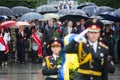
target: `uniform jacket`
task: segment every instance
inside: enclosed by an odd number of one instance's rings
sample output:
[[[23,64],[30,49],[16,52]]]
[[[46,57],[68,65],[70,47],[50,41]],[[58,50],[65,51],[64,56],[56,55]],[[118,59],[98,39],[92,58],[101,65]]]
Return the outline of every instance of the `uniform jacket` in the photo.
[[[55,60],[53,56],[47,56],[48,60],[49,58],[50,64],[53,68],[48,68],[46,62],[46,58],[43,62],[42,67],[42,71],[43,75],[49,76],[54,75],[58,75],[58,74],[57,61]]]
[[[88,62],[84,64],[79,67],[80,69],[89,70],[97,71],[102,72],[102,76],[100,78],[94,79],[92,80],[108,80],[108,58],[107,60],[108,51],[107,47],[103,45],[98,42],[97,53],[96,51],[96,54],[90,46],[88,42],[87,43],[83,43],[82,48],[83,46],[83,50],[84,50],[86,54],[91,53],[92,55],[92,64],[93,65],[89,66],[89,62]],[[64,51],[67,53],[78,53],[78,43],[73,40],[73,41],[68,44],[65,48]],[[81,74],[79,75],[80,78],[80,75],[82,75],[81,78],[83,80],[90,80],[90,75],[86,76]],[[104,64],[101,64],[101,60],[103,57],[104,61]]]

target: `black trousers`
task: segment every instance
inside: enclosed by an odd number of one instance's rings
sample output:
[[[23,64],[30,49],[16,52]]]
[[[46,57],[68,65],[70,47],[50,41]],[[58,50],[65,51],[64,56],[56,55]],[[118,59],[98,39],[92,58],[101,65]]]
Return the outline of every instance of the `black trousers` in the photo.
[[[17,56],[19,62],[20,60],[20,64],[22,62],[25,62],[25,45],[24,44],[21,44],[17,45]]]
[[[1,62],[5,60],[5,51],[0,51],[0,65],[3,63]]]
[[[36,62],[38,58],[38,51],[32,50],[31,59],[32,57],[32,62]]]
[[[98,80],[102,80],[102,77],[99,77],[90,75],[86,75],[78,73],[77,73],[74,80]],[[93,79],[91,79],[91,78],[92,78]]]

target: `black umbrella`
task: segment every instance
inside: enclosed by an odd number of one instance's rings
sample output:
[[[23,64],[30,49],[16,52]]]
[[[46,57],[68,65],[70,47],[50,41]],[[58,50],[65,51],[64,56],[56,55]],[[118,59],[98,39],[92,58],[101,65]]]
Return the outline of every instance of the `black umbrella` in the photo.
[[[58,13],[60,16],[61,17],[62,17],[68,14],[69,12],[70,14],[70,10],[66,9],[61,9],[63,10],[59,10]]]
[[[38,7],[37,7],[35,11],[38,12],[42,14],[47,13],[51,13],[59,11],[55,8],[53,7],[55,6],[49,5],[43,5]]]
[[[85,6],[87,7],[83,7],[82,10],[86,12],[89,16],[91,16],[95,15],[95,14],[97,10],[97,6]]]
[[[94,14],[98,15],[102,13],[110,11],[114,11],[115,9],[112,8],[107,6],[100,6],[99,8],[98,6],[96,13]]]
[[[21,16],[26,13],[31,12],[31,9],[27,8],[29,7],[22,6],[15,6],[17,7],[13,7],[12,10],[14,15],[17,16]]]
[[[61,16],[61,20],[64,20],[62,21],[67,20],[71,20],[75,22],[76,21],[80,20],[82,18],[86,19],[84,20],[88,19],[88,18],[87,14],[83,11],[79,9],[75,9],[77,10],[69,10],[69,12],[65,15],[62,17]]]
[[[100,16],[101,16],[106,20],[108,20],[116,22],[120,20],[120,18],[118,18],[116,14],[114,13],[116,12],[109,11],[107,12],[101,13]]]
[[[96,4],[91,2],[83,2],[85,3],[81,3],[77,8],[78,9],[82,9],[83,7],[90,6],[96,6]]]
[[[105,20],[100,20],[104,25],[111,24],[115,23],[113,21]]]
[[[89,17],[93,19],[94,18],[101,20],[105,19],[104,18],[100,16],[98,16],[92,15],[94,16]]]
[[[118,10],[117,8],[114,12],[115,15],[120,18],[120,7]]]
[[[0,6],[0,15],[12,16],[13,14],[13,13],[10,8],[2,6]]]

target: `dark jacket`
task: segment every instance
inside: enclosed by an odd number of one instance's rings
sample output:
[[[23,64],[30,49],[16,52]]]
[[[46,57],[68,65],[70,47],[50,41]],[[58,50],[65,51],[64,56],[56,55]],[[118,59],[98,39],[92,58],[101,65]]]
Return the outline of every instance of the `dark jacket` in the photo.
[[[91,70],[95,71],[102,72],[102,76],[97,77],[99,76],[87,75],[79,73],[77,75],[76,80],[81,80],[79,79],[86,80],[90,80],[91,76],[92,77],[94,78],[91,80],[108,80],[108,65],[109,63],[107,57],[108,53],[108,49],[106,48],[102,45],[98,44],[97,50],[96,54],[90,46],[88,42],[86,43],[82,43],[83,45],[82,44],[83,49],[86,54],[86,55],[90,53],[92,54],[92,62],[91,67],[88,60],[88,62],[84,64],[79,67],[81,69],[87,70]],[[64,51],[67,53],[78,53],[78,46],[79,44],[73,40],[73,41],[68,44],[65,48]],[[104,64],[103,65],[101,64],[102,58],[104,60]],[[103,57],[100,55],[103,54]],[[82,55],[83,57],[84,60],[84,55]]]
[[[54,27],[49,27],[47,24],[44,29],[44,33],[42,34],[44,34],[43,38],[44,42],[46,42],[50,40],[52,38],[56,28],[53,26]]]
[[[53,68],[48,68],[47,66],[47,62],[46,58],[43,62],[42,67],[42,74],[46,76],[48,77],[44,80],[58,80],[58,78],[53,78],[49,76],[58,76],[58,74],[57,61],[52,57],[54,56],[47,56],[48,60],[49,60],[50,64]]]

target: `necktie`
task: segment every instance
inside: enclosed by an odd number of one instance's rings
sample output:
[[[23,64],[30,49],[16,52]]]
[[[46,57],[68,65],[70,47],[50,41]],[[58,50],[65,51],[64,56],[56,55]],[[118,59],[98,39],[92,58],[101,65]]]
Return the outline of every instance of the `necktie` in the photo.
[[[82,31],[84,31],[84,26],[82,24]]]
[[[93,51],[95,52],[93,45],[93,44],[90,46]]]

